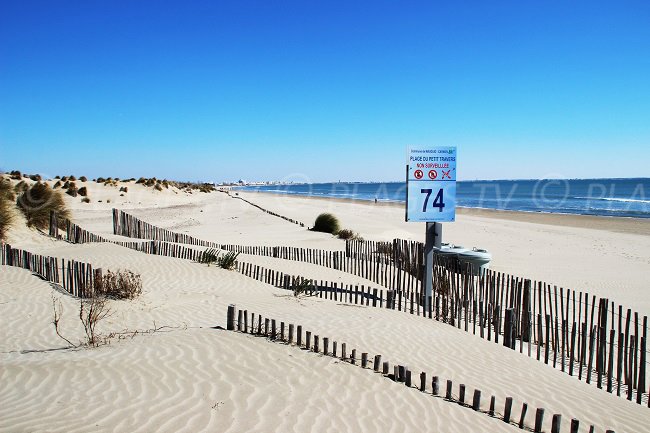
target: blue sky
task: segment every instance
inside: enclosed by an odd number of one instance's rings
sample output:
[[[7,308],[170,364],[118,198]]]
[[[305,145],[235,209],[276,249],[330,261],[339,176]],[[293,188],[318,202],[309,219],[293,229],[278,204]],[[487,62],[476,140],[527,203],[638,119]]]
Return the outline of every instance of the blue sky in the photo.
[[[62,1],[0,3],[0,169],[42,173],[129,177],[152,176],[183,180],[289,179],[369,181],[403,179],[407,144],[457,145],[459,149],[458,175],[460,179],[497,179],[551,177],[650,177],[650,7],[646,1],[576,2],[478,1],[474,2],[158,1]]]

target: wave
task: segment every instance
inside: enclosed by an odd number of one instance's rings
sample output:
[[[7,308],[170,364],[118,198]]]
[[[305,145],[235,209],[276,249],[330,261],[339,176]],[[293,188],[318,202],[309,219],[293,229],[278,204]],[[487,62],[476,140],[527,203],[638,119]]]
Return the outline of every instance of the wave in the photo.
[[[650,200],[640,199],[615,198],[607,197],[603,198],[597,197],[572,197],[576,199],[591,200],[598,200],[607,201],[620,202],[641,203],[649,203],[650,205]]]

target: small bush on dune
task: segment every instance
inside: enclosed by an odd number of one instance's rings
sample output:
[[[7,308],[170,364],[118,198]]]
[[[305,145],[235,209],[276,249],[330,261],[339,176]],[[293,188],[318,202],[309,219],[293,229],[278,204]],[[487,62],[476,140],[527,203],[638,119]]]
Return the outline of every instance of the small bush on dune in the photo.
[[[140,177],[136,182],[136,184],[144,184],[146,181],[146,179],[142,177]]]
[[[16,180],[21,180],[22,176],[22,174],[20,171],[14,170],[15,171],[11,171],[10,174],[11,179]]]
[[[312,231],[323,232],[333,234],[337,234],[339,230],[339,222],[337,218],[333,214],[327,213],[321,213],[316,219]]]
[[[53,177],[56,179],[60,179],[60,176],[56,175],[58,176]]]
[[[114,299],[132,299],[141,294],[142,286],[141,276],[128,270],[113,272],[109,271],[100,278],[95,279],[94,284],[95,296],[103,296]]]
[[[69,180],[68,176],[64,176],[59,179],[63,182],[67,182]]]
[[[29,179],[35,181],[41,181],[42,179],[42,177],[40,175],[36,174],[29,176]]]
[[[79,188],[78,193],[80,196],[85,197],[87,196],[87,189],[84,185],[84,187]]]
[[[60,180],[58,181],[53,185],[53,189],[57,189],[58,188],[62,186],[60,185],[62,185]]]
[[[42,230],[47,229],[49,225],[50,211],[54,211],[57,215],[61,229],[65,227],[65,220],[69,218],[69,212],[65,205],[63,197],[59,191],[55,191],[46,184],[38,182],[34,184],[22,193],[18,198],[16,204],[26,217],[28,226],[37,228]]]
[[[156,184],[154,188],[154,189],[158,191],[162,191],[163,188],[162,187],[160,184]]]
[[[69,181],[65,181],[65,182],[62,186],[63,189],[68,189],[70,187],[70,183]]]
[[[71,184],[65,193],[73,197],[77,197],[78,193],[78,190],[76,186],[74,186]]]
[[[80,200],[84,203],[90,203],[90,199],[87,197],[85,197]]]
[[[362,241],[363,239],[360,235],[352,230],[348,229],[342,229],[338,231],[337,236],[339,239],[350,240],[358,240]]]
[[[122,192],[126,192],[124,193],[128,192],[128,187],[121,187],[119,191]]]
[[[83,176],[82,176],[78,179],[82,182],[86,182],[87,181],[87,177]]]
[[[14,188],[14,191],[18,194],[19,194],[29,189],[29,185],[24,181],[20,180],[22,181],[18,182]]]
[[[69,180],[71,181],[75,181],[77,180],[75,176],[74,175],[70,175],[72,176],[69,176]]]

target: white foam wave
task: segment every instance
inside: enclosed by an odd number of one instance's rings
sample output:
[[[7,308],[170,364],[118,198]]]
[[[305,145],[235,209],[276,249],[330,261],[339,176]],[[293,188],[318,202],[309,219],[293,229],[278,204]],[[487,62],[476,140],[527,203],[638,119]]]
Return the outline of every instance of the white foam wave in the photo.
[[[609,201],[620,202],[641,203],[650,203],[650,200],[640,199],[634,199],[607,197],[602,198],[598,197],[575,197],[576,199],[595,200]]]

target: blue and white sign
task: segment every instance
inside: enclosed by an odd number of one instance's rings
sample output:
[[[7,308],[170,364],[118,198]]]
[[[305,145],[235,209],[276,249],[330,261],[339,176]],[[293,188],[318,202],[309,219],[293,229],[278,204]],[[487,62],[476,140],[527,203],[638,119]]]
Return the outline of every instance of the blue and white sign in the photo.
[[[456,193],[456,160],[457,152],[456,147],[424,146],[409,146],[407,153],[407,186],[406,209],[406,221],[415,222],[450,222],[455,221]]]

